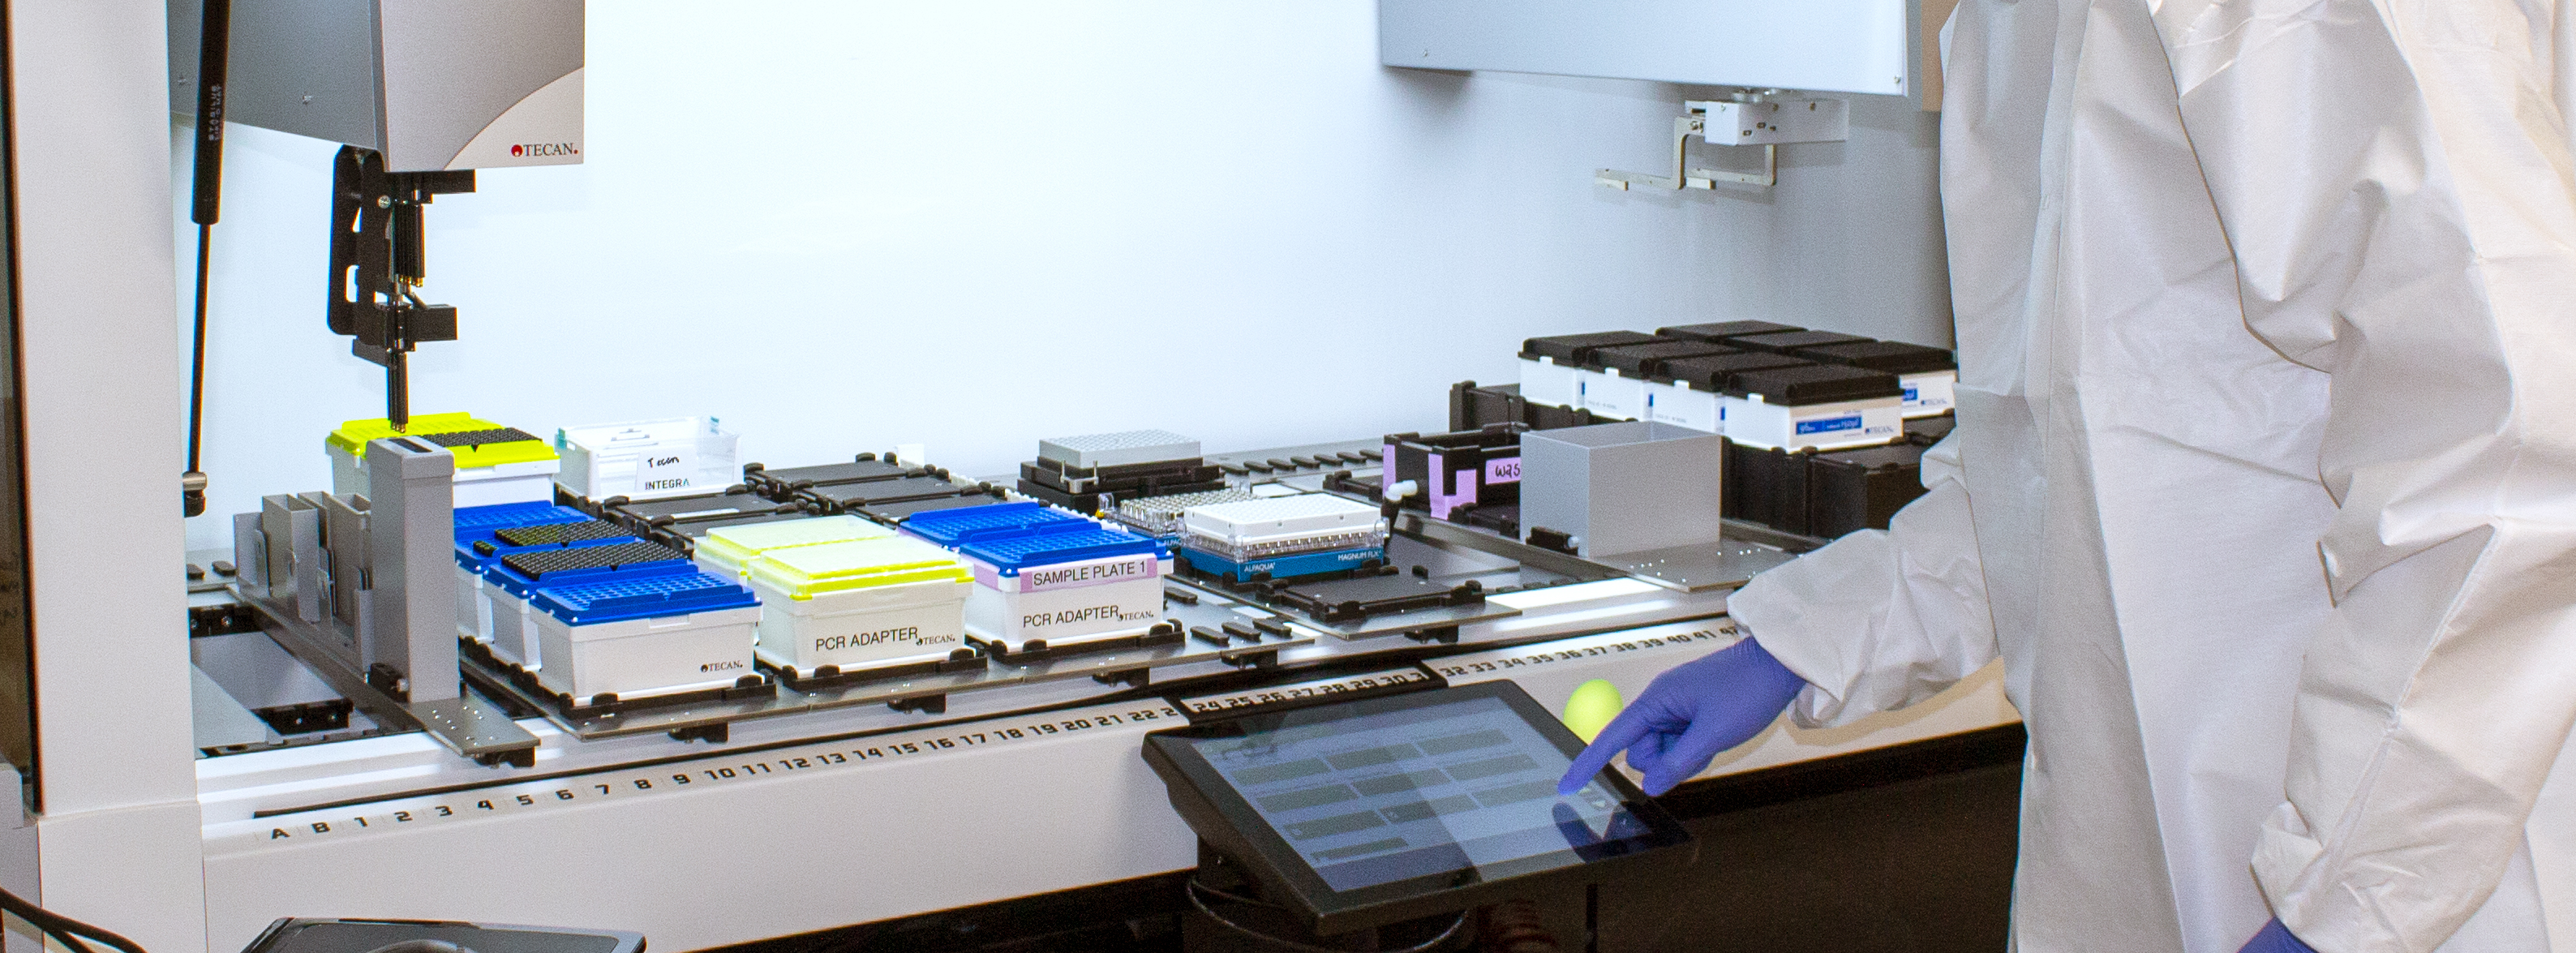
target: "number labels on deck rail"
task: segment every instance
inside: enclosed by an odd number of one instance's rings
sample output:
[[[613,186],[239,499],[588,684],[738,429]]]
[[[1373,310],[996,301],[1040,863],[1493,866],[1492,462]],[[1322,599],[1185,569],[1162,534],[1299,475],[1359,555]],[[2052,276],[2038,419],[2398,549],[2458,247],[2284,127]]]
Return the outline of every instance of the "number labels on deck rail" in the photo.
[[[1239,711],[1262,706],[1438,686],[1441,680],[1421,668],[1409,666],[1378,671],[1219,694],[1176,699],[1175,703],[1186,715],[1197,716]]]

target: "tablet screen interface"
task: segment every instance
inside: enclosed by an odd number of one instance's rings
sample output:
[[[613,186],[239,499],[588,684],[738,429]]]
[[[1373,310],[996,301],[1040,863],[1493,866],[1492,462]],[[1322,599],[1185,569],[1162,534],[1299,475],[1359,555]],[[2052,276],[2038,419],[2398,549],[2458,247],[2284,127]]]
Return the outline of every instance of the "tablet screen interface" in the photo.
[[[1597,778],[1571,796],[1558,796],[1554,788],[1572,759],[1501,699],[1483,696],[1449,703],[1302,723],[1294,714],[1241,736],[1194,739],[1198,755],[1218,771],[1268,825],[1336,892],[1427,876],[1474,870],[1484,879],[1574,865],[1624,850],[1626,840],[1645,835],[1646,827]]]

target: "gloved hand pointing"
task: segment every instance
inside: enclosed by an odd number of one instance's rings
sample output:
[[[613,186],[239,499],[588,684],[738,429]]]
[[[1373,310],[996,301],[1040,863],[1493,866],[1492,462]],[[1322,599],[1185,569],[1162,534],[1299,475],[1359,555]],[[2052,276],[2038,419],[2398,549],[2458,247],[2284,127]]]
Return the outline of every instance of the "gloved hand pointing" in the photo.
[[[2316,951],[2297,938],[2277,918],[2271,921],[2240,949],[2240,953],[2316,953]]]
[[[1590,781],[1622,748],[1628,751],[1629,765],[1645,773],[1643,787],[1648,795],[1660,795],[1705,770],[1715,756],[1752,738],[1778,717],[1807,684],[1749,637],[1731,646],[1662,673],[1593,740],[1559,783],[1560,794],[1570,794]]]

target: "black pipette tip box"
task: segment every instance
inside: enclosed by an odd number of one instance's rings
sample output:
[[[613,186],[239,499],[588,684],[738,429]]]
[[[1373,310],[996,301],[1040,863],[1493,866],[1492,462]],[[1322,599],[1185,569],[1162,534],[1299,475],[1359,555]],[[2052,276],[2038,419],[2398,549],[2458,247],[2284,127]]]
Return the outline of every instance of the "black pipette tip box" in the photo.
[[[1520,357],[1526,361],[1545,357],[1562,366],[1580,366],[1590,363],[1594,351],[1601,348],[1654,343],[1662,339],[1654,335],[1630,331],[1611,331],[1586,334],[1551,336],[1526,339]]]
[[[1870,338],[1824,331],[1801,330],[1739,336],[1727,338],[1724,343],[1738,348],[1788,354],[1807,348],[1873,342]]]
[[[1760,396],[1766,404],[1799,406],[1857,400],[1902,397],[1903,388],[1894,374],[1845,366],[1807,364],[1799,366],[1743,371],[1733,374],[1723,392],[1736,397]]]
[[[1656,334],[1660,336],[1713,343],[1725,343],[1729,338],[1751,335],[1801,331],[1806,329],[1796,326],[1757,320],[1732,321],[1657,328]]]

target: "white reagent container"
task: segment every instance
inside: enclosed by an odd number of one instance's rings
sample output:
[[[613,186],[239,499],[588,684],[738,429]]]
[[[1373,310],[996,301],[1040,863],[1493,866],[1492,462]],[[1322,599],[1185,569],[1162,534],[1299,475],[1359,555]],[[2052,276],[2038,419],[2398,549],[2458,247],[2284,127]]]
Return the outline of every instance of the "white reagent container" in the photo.
[[[617,495],[640,500],[718,491],[742,481],[737,463],[739,435],[723,431],[713,417],[689,417],[560,428],[554,441],[564,466],[555,480],[576,495],[598,500]]]
[[[1646,383],[1644,412],[1640,419],[1723,435],[1728,422],[1725,409],[1742,398],[1727,396],[1729,384],[1737,374],[1809,366],[1812,362],[1788,356],[1755,352],[1673,358],[1660,365],[1661,378]]]
[[[1835,364],[1894,374],[1899,379],[1904,417],[1910,419],[1938,416],[1952,411],[1958,370],[1954,354],[1947,350],[1902,342],[1861,340],[1793,350],[1792,354],[1822,363]]]

